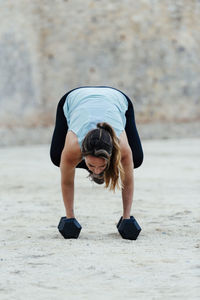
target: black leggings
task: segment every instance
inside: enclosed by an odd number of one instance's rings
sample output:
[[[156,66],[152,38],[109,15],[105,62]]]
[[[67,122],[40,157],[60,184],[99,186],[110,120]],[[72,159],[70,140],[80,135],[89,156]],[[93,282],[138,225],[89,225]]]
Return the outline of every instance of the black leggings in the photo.
[[[58,104],[57,109],[55,127],[52,139],[50,151],[50,156],[53,164],[59,167],[60,165],[61,154],[64,147],[66,135],[68,130],[68,126],[66,118],[63,111],[63,106],[65,102],[67,95],[75,89],[73,89],[65,94],[60,100]],[[143,160],[143,152],[139,136],[137,130],[135,122],[134,112],[133,105],[131,101],[124,93],[120,91],[126,98],[128,102],[128,108],[125,115],[126,117],[126,124],[125,129],[129,144],[132,151],[133,160],[134,164],[134,168],[138,168],[142,164]],[[83,168],[88,170],[84,159],[75,168]],[[100,87],[107,87],[105,86],[97,86]]]

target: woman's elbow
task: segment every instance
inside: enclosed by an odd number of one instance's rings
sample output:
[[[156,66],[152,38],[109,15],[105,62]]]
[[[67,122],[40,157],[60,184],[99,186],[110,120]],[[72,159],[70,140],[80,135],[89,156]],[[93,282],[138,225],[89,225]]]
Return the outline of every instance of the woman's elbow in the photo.
[[[124,150],[121,155],[121,161],[122,165],[131,165],[133,166],[132,152],[131,149],[128,148]]]

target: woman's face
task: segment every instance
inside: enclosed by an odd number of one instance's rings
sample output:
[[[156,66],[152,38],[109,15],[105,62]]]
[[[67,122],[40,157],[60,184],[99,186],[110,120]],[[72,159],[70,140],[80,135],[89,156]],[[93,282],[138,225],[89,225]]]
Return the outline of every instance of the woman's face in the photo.
[[[96,157],[91,155],[87,155],[85,158],[85,162],[89,170],[93,173],[97,175],[101,174],[106,168],[107,166],[107,161],[103,158]]]

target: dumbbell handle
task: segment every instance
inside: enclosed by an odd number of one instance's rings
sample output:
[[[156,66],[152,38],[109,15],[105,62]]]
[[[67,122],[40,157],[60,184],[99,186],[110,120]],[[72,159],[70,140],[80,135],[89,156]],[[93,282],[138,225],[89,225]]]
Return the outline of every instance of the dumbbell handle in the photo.
[[[121,217],[117,225],[117,227],[118,229],[123,219],[123,217]],[[130,216],[130,219],[134,219],[134,220],[136,219],[132,216]]]

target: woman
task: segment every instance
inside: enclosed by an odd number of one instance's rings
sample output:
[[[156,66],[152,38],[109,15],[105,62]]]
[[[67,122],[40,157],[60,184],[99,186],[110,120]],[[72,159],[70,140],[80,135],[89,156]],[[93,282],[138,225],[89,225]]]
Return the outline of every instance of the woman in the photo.
[[[50,155],[53,163],[61,169],[61,182],[63,199],[66,211],[66,218],[75,218],[74,209],[74,182],[75,168],[83,168],[88,170],[90,174],[90,178],[97,183],[101,184],[105,181],[105,186],[113,190],[117,187],[121,187],[122,191],[123,215],[123,219],[129,219],[133,198],[134,183],[133,176],[133,169],[138,167],[142,164],[143,158],[143,153],[142,148],[135,124],[134,112],[131,100],[122,92],[116,89],[105,86],[85,86],[71,90],[62,97],[58,105],[57,111],[56,122],[51,145]]]

